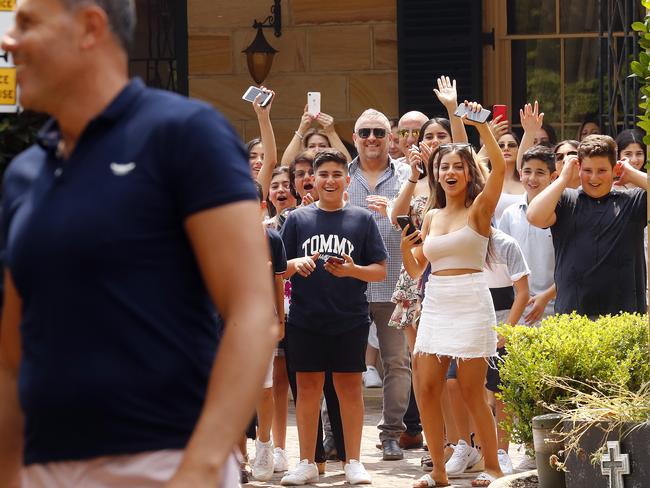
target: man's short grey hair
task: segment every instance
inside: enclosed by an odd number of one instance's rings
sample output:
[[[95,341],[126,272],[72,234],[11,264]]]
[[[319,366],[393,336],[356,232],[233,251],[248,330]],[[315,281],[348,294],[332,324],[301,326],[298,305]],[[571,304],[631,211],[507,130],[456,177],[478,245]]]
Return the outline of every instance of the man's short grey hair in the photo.
[[[62,0],[62,2],[69,10],[91,4],[97,5],[106,12],[110,28],[113,33],[117,38],[125,51],[129,50],[133,42],[136,20],[136,15],[135,0]]]
[[[360,115],[355,123],[355,132],[357,130],[361,120],[366,119],[373,119],[379,121],[383,126],[387,128],[388,132],[390,132],[390,122],[386,115],[373,108],[369,108]]]

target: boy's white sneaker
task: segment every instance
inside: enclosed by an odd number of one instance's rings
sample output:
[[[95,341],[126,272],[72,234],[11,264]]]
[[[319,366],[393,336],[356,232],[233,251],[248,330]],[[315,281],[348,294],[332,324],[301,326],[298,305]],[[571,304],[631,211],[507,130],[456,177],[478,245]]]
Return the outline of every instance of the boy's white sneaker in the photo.
[[[276,447],[273,452],[274,468],[274,472],[283,472],[288,470],[288,458],[286,453],[284,449]]]
[[[252,474],[254,479],[260,481],[268,481],[272,478],[274,471],[274,458],[273,445],[271,440],[265,443],[258,440],[255,441],[256,451],[255,459],[252,465]]]
[[[476,463],[480,460],[481,456],[477,449],[467,444],[465,440],[460,439],[454,449],[454,453],[446,464],[445,467],[448,476],[457,476],[463,474],[468,467]]]
[[[362,463],[357,460],[352,459],[345,465],[344,469],[346,480],[349,484],[353,485],[360,484],[370,484],[372,481],[370,476],[366,470]]]
[[[514,470],[513,466],[512,461],[509,455],[505,450],[499,449],[497,452],[499,464],[502,472],[507,475],[512,474]]]
[[[362,373],[362,377],[363,383],[366,388],[380,388],[383,386],[383,382],[380,376],[378,371],[375,367],[371,366],[366,366],[366,372]]]
[[[286,486],[295,486],[304,485],[317,482],[319,479],[318,469],[315,463],[311,463],[306,459],[304,459],[294,468],[286,473],[281,480],[281,485]]]

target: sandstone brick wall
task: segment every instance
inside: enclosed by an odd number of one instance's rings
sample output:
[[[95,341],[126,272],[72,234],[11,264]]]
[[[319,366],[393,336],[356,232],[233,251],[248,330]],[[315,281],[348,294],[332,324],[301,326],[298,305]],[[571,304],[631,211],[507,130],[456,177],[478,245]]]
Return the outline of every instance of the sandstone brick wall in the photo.
[[[375,107],[390,117],[398,115],[397,70],[396,0],[282,0],[282,37],[276,38],[271,29],[264,29],[265,38],[277,50],[272,69],[265,83],[277,92],[271,115],[280,152],[286,146],[297,126],[305,104],[307,91],[320,91],[322,95],[322,110],[335,118],[337,130],[341,137],[350,141],[354,121],[364,108]],[[259,135],[255,115],[250,104],[240,99],[247,86],[254,84],[248,72],[245,55],[240,52],[250,44],[256,32],[252,27],[253,19],[264,20],[270,13],[272,0],[193,0],[188,3],[189,57],[189,95],[208,101],[225,114],[245,141]]]

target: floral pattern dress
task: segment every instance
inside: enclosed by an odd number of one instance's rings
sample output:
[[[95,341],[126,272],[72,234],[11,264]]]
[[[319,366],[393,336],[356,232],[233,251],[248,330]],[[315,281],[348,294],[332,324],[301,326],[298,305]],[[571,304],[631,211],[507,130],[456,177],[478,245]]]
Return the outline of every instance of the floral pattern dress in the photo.
[[[394,292],[392,296],[392,300],[396,305],[393,313],[387,326],[398,329],[403,329],[409,326],[414,325],[419,317],[421,305],[420,286],[420,279],[414,279],[410,277],[402,265],[401,269]],[[427,200],[426,196],[421,195],[413,198],[411,202],[410,215],[415,225],[419,228],[421,228],[426,206]]]

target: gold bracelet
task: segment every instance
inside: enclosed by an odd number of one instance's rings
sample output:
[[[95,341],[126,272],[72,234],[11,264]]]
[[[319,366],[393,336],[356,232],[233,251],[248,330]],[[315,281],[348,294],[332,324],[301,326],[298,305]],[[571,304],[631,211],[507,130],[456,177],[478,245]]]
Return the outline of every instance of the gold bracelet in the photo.
[[[297,132],[299,131],[295,131],[294,134],[301,140],[303,140],[303,135],[302,135],[299,133]]]

